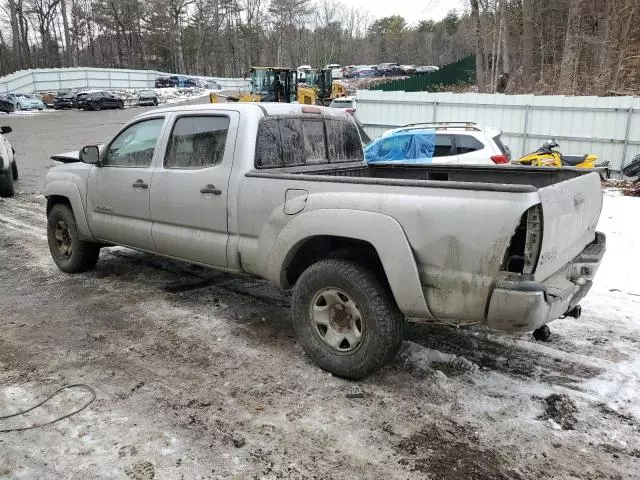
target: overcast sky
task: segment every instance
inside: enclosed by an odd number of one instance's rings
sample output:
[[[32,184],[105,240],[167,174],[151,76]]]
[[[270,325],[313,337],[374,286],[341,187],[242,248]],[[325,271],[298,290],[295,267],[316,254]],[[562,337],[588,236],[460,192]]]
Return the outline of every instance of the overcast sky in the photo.
[[[419,20],[426,19],[441,20],[447,13],[447,12],[454,9],[459,11],[463,11],[466,1],[464,0],[340,0],[346,5],[352,7],[361,7],[369,11],[376,18],[394,15],[400,15],[404,17],[409,24],[416,24]]]

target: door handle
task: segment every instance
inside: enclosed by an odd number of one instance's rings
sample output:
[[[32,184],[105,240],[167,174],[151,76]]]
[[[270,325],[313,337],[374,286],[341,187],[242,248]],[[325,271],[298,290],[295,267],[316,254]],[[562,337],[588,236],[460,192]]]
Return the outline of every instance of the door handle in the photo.
[[[206,186],[200,189],[200,192],[204,194],[208,194],[221,195],[222,191],[220,189],[216,189],[214,185],[210,184],[207,184]]]
[[[132,187],[137,188],[147,189],[148,188],[148,184],[144,183],[145,182],[141,179],[138,180],[132,184]]]

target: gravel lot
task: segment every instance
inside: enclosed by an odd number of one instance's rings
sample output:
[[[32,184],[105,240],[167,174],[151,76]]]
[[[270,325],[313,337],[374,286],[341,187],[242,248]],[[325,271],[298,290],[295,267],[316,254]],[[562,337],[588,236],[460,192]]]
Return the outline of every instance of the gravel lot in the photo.
[[[1,125],[11,125],[21,176],[16,197],[0,203],[0,416],[22,411],[42,401],[62,386],[82,383],[92,388],[97,397],[86,409],[56,423],[21,432],[0,433],[0,478],[147,479],[251,479],[255,478],[328,479],[617,479],[640,478],[640,322],[639,255],[630,258],[629,249],[638,250],[637,213],[640,200],[607,193],[600,227],[609,237],[609,251],[592,293],[583,303],[583,318],[554,321],[552,342],[538,344],[529,336],[411,324],[403,350],[394,363],[358,384],[333,377],[313,366],[295,342],[288,309],[288,295],[256,281],[169,261],[123,248],[105,248],[95,271],[73,276],[58,271],[48,254],[42,179],[50,165],[49,155],[106,140],[128,119],[143,109],[93,112],[62,111],[0,117]],[[93,398],[88,390],[79,387],[64,390],[40,407],[24,415],[0,420],[0,430],[40,425],[78,409]]]

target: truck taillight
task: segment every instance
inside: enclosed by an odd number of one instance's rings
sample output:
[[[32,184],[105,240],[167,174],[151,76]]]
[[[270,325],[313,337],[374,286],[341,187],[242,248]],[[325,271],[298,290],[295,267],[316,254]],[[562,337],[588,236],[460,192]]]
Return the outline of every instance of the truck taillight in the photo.
[[[346,112],[352,114],[353,116],[356,112],[356,109],[354,108],[349,108],[345,109]]]
[[[495,155],[490,157],[494,164],[508,164],[509,162],[509,160],[507,156],[505,155]]]
[[[538,262],[542,241],[543,220],[541,203],[530,208],[524,213],[518,226],[512,237],[504,257],[502,270],[508,272],[526,275],[530,275],[534,273]]]

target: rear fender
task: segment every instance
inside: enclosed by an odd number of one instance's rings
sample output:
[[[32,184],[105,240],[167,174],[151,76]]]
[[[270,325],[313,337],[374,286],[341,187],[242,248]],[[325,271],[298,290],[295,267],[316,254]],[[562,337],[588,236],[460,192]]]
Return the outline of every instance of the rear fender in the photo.
[[[284,286],[284,272],[289,261],[303,242],[311,237],[326,235],[343,237],[368,242],[375,248],[382,263],[388,281],[397,304],[401,311],[411,317],[432,318],[427,306],[422,290],[418,271],[410,245],[400,224],[394,218],[381,214],[357,210],[339,209],[320,209],[301,214],[286,224],[275,239],[268,263],[268,279],[280,286]]]
[[[95,242],[96,240],[93,236],[89,228],[80,192],[76,184],[67,181],[59,180],[47,182],[45,189],[45,197],[50,198],[56,196],[64,197],[69,200],[75,217],[79,235],[82,240]]]

